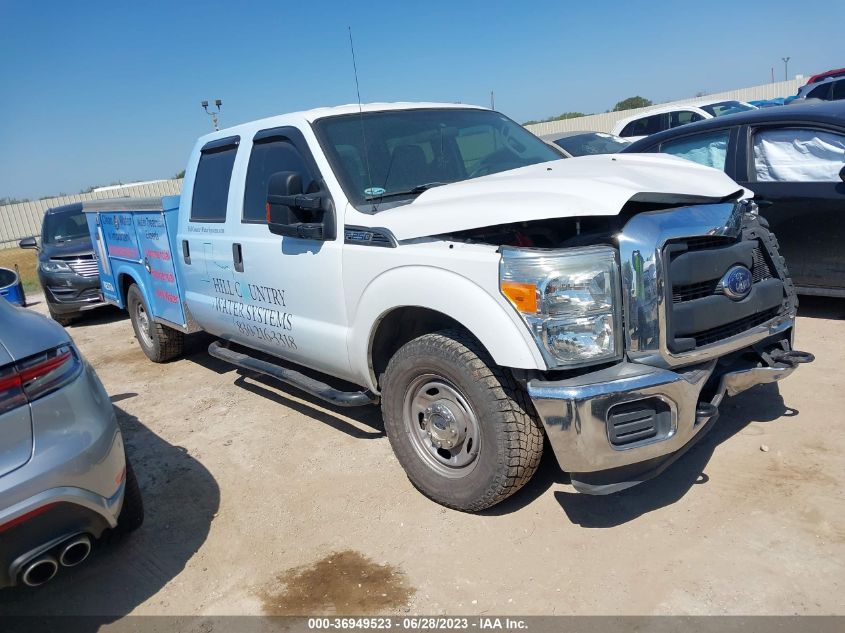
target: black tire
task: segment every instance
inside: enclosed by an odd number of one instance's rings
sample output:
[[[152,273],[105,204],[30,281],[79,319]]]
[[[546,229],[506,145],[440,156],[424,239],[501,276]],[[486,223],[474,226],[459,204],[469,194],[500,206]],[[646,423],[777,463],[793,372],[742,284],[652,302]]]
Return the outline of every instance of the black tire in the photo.
[[[184,343],[184,332],[167,327],[155,322],[139,288],[135,283],[129,287],[127,294],[127,307],[136,337],[142,350],[151,361],[159,363],[168,361],[182,354]]]
[[[539,467],[543,446],[543,431],[527,395],[514,380],[509,371],[496,366],[486,351],[473,337],[460,330],[447,330],[413,339],[395,353],[381,378],[383,414],[386,432],[394,452],[412,483],[425,495],[444,506],[463,511],[476,512],[493,506],[516,492],[529,481]],[[454,446],[444,453],[441,448],[425,445],[425,435],[435,444],[441,439],[432,434],[446,420],[467,420],[466,404],[475,420],[463,426],[474,426],[478,439],[474,461],[453,471],[446,465],[438,464],[437,456],[455,458]],[[444,399],[450,393],[458,394],[457,406],[438,421],[429,416],[431,409],[448,400],[436,400],[440,383],[430,376],[437,376],[444,386]],[[425,409],[428,413],[408,414],[419,407],[419,398],[435,401]],[[468,439],[463,439],[465,446],[458,446],[459,457],[466,459],[472,448]]]
[[[118,517],[118,524],[116,530],[119,534],[127,534],[135,531],[142,526],[144,519],[144,507],[140,489],[133,469],[127,457],[126,464],[126,478],[123,505]]]
[[[51,318],[58,323],[63,326],[67,326],[71,324],[75,321],[80,317],[79,313],[63,314],[56,314],[48,305],[49,313]]]

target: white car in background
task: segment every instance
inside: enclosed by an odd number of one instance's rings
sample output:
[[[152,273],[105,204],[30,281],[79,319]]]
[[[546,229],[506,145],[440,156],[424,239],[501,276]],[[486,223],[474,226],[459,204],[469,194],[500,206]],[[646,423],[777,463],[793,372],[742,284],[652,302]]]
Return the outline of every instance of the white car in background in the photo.
[[[658,107],[621,120],[613,128],[612,133],[632,142],[652,134],[698,121],[755,109],[756,107],[746,102],[731,100],[712,102],[702,102],[679,105],[670,105]]]

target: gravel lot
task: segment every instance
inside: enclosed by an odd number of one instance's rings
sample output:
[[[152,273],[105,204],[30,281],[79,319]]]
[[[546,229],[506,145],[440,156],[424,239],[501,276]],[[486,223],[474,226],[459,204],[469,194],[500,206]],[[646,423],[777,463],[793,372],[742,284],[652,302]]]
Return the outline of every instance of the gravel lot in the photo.
[[[129,320],[117,310],[103,310],[68,328],[79,347],[96,368],[115,404],[145,497],[147,521],[141,530],[120,544],[100,548],[86,565],[62,574],[41,590],[14,589],[0,592],[0,613],[125,615],[138,614],[386,613],[391,614],[845,614],[845,478],[844,301],[803,299],[796,346],[816,354],[817,360],[780,384],[760,387],[728,401],[716,427],[699,445],[656,480],[607,498],[575,494],[548,449],[539,473],[526,490],[481,516],[445,510],[412,488],[391,452],[376,407],[340,411],[287,388],[242,374],[206,355],[207,337],[192,337],[186,358],[164,365],[150,364],[138,347]],[[31,309],[47,313],[43,300]]]

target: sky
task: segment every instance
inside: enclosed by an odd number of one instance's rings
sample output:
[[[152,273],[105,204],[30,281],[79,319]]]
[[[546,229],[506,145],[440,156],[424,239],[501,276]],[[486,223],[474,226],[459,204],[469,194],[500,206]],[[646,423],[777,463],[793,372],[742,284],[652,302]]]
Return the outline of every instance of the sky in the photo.
[[[842,0],[688,1],[459,1],[239,1],[169,2],[0,0],[0,197],[35,198],[61,193],[76,193],[89,186],[172,177],[183,168],[196,138],[212,129],[210,120],[200,107],[201,100],[222,99],[221,123],[223,127],[275,114],[357,101],[347,27],[352,27],[362,101],[443,101],[488,105],[493,90],[496,109],[521,122],[571,111],[602,112],[628,96],[640,95],[657,102],[765,83],[784,76],[782,57],[789,56],[789,75],[813,73],[845,66],[842,26],[845,22],[845,4]]]

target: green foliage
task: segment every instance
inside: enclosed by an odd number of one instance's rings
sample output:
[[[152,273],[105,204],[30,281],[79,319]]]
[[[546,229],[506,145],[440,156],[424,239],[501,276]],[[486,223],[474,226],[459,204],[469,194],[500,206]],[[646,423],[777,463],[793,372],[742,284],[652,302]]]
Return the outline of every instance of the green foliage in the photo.
[[[175,175],[172,177],[175,179],[183,179],[185,175],[185,171],[184,169],[180,171]]]
[[[585,116],[585,114],[580,112],[566,112],[559,115],[540,120],[530,120],[523,123],[522,125],[529,125],[554,121],[575,118]]]
[[[653,101],[640,96],[634,96],[625,99],[619,102],[614,106],[613,111],[620,111],[644,107],[653,105]]]
[[[32,201],[28,198],[19,199],[12,197],[0,197],[0,206],[11,205],[20,203],[29,202]]]

